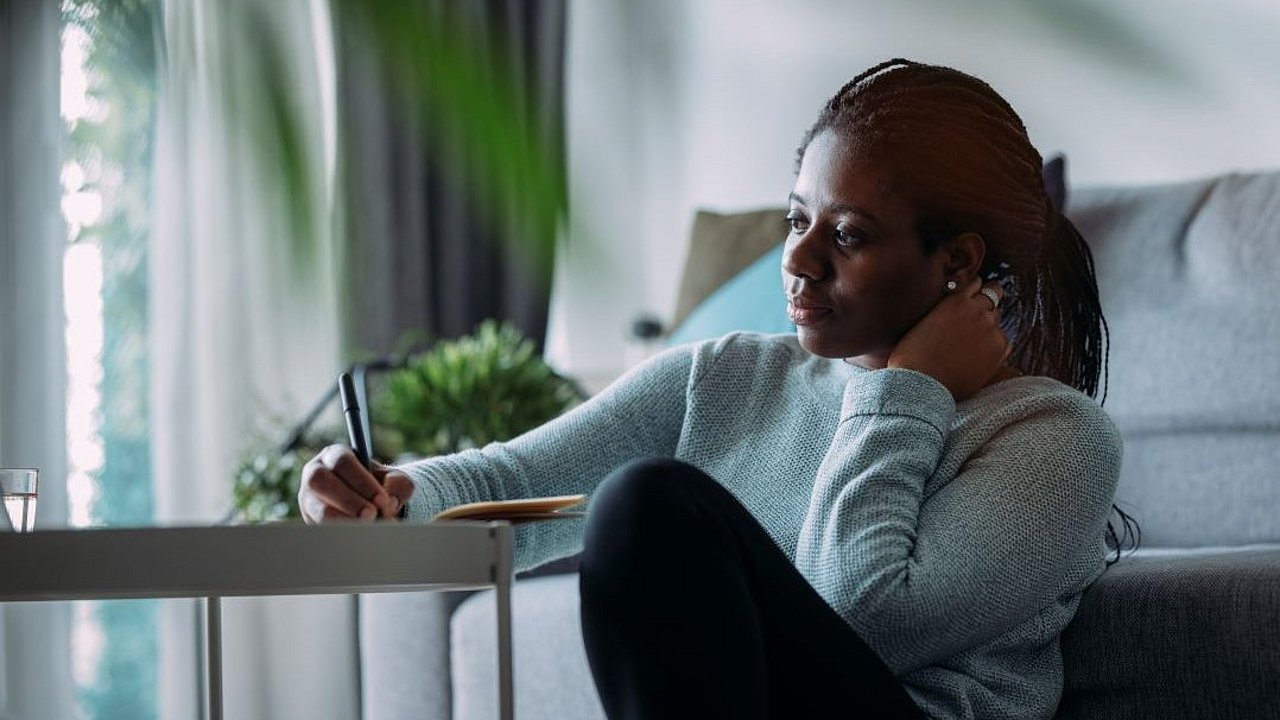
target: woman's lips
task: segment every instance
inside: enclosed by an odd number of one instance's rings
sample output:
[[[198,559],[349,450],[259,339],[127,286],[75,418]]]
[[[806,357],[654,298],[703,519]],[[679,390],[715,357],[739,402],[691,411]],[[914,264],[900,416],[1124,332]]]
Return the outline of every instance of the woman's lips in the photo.
[[[798,326],[815,324],[823,320],[833,312],[830,308],[810,304],[794,299],[789,299],[787,307],[787,313],[791,321]]]

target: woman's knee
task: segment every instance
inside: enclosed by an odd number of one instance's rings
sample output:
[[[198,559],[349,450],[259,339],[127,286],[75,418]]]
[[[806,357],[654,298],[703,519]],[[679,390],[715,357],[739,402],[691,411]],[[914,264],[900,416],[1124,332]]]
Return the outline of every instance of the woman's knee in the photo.
[[[646,458],[629,462],[613,471],[597,488],[592,498],[591,508],[592,512],[598,507],[612,511],[620,507],[641,509],[668,504],[673,494],[687,491],[690,485],[712,480],[695,467],[679,460],[668,458]]]
[[[687,516],[688,497],[705,493],[707,485],[716,485],[715,481],[692,465],[670,458],[650,458],[631,462],[615,470],[595,489],[589,506],[585,537],[585,559],[595,553],[604,552],[611,553],[641,551],[650,551],[668,542],[679,542],[681,519]]]

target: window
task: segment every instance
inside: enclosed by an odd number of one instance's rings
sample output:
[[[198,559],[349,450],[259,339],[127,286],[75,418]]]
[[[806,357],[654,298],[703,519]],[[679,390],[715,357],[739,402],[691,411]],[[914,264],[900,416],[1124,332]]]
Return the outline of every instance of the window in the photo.
[[[69,234],[64,266],[68,369],[67,437],[69,454],[67,488],[72,526],[148,524],[152,516],[147,390],[147,255],[159,0],[63,0],[61,109],[66,131],[62,209]],[[76,603],[72,617],[72,668],[80,716],[91,720],[152,718],[156,716],[157,602],[132,600]]]

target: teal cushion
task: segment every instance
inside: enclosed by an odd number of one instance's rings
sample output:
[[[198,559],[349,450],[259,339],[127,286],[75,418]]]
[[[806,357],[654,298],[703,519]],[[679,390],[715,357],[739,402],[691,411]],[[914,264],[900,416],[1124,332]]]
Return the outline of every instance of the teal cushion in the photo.
[[[791,333],[795,330],[786,313],[786,303],[781,280],[782,246],[780,242],[775,248],[761,257],[710,295],[688,315],[682,323],[667,338],[668,344],[675,345],[718,337],[733,331],[751,331],[763,333]]]

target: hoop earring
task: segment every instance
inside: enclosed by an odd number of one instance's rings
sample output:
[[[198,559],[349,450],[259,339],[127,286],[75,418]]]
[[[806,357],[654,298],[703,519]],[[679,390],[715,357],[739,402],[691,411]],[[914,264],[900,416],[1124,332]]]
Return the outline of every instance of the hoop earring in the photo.
[[[945,286],[947,292],[952,292],[956,290],[959,284],[954,280],[948,280]]]

